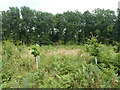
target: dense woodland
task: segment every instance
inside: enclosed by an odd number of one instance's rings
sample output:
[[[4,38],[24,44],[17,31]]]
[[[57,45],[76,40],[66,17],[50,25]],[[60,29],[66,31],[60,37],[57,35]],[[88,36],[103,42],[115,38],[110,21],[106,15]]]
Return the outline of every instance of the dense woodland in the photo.
[[[9,10],[5,11],[2,12],[2,30],[3,40],[13,40],[13,41],[16,45],[17,41],[22,41],[26,44],[28,45],[37,43],[40,45],[60,44],[81,44],[85,43],[86,39],[86,38],[90,36],[90,33],[91,31],[94,36],[97,36],[98,41],[107,44],[111,43],[114,41],[119,41],[119,37],[118,36],[120,32],[118,32],[120,27],[120,25],[119,21],[120,21],[119,9],[115,11],[117,11],[117,16],[114,11],[107,9],[109,10],[100,9],[98,8],[92,11],[93,12],[86,11],[83,13],[76,11],[75,12],[71,11],[64,12],[63,14],[59,14],[54,15],[50,13],[46,12],[37,11],[24,6],[19,9],[18,7],[10,7]]]

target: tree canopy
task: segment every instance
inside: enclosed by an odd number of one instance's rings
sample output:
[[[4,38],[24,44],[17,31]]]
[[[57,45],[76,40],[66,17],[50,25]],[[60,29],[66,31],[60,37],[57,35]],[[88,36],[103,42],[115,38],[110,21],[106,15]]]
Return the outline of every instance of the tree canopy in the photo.
[[[18,7],[10,7],[9,10],[5,11],[2,12],[2,29],[3,40],[7,40],[10,39],[14,41],[14,43],[17,43],[17,41],[22,41],[29,45],[32,44],[37,43],[41,45],[47,45],[56,43],[71,44],[81,44],[85,42],[86,41],[86,37],[90,37],[90,33],[91,31],[93,35],[98,37],[98,41],[107,44],[112,42],[113,41],[119,41],[118,35],[120,32],[119,33],[120,16],[119,9],[117,10],[118,12],[117,16],[114,11],[107,9],[108,10],[100,9],[98,8],[92,11],[93,12],[85,11],[82,15],[82,13],[78,11],[72,12],[74,11],[69,11],[65,12],[62,14],[59,13],[55,15],[52,14],[47,12],[44,12],[33,10],[28,7],[24,6],[19,9]]]

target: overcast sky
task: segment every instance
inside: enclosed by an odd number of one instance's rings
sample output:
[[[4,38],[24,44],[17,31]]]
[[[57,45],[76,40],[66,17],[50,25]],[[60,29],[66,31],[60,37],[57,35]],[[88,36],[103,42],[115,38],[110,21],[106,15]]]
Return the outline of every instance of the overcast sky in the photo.
[[[9,9],[9,7],[19,7],[19,8],[23,6],[27,6],[31,8],[32,9],[33,9],[45,12],[53,13],[53,14],[66,12],[67,11],[73,11],[77,10],[83,13],[84,11],[89,10],[90,12],[96,8],[104,9],[108,9],[112,10],[116,12],[116,11],[118,7],[118,3],[120,0],[0,0],[0,11],[5,11]]]

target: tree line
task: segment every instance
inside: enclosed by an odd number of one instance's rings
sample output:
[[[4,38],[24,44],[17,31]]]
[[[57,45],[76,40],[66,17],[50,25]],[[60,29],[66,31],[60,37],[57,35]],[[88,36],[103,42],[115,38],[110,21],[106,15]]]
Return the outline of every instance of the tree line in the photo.
[[[5,11],[2,12],[2,39],[5,40],[14,40],[12,41],[16,44],[18,41],[22,41],[29,45],[37,43],[41,45],[57,44],[83,44],[86,42],[86,38],[89,38],[90,34],[91,36],[90,32],[95,36],[97,37],[98,41],[107,44],[111,43],[114,41],[118,41],[120,40],[118,35],[120,34],[119,30],[120,26],[120,18],[119,9],[117,9],[117,16],[114,11],[108,9],[106,10],[98,8],[93,10],[92,12],[86,11],[83,13],[82,13],[78,11],[71,11],[63,12],[62,14],[58,13],[54,15],[50,13],[46,12],[38,11],[31,9],[28,7],[24,6],[19,9],[18,7],[10,7],[9,10]]]

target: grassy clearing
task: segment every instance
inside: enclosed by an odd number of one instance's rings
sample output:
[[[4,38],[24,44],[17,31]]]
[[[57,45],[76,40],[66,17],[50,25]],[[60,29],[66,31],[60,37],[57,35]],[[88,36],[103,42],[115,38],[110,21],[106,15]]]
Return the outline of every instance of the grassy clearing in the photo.
[[[110,88],[114,87],[115,88],[119,87],[119,83],[118,79],[120,79],[118,72],[120,64],[118,62],[118,57],[119,53],[115,53],[113,46],[109,46],[103,45],[102,46],[100,50],[100,55],[98,58],[98,64],[96,65],[94,60],[94,56],[88,55],[86,51],[85,50],[85,46],[76,45],[68,46],[61,45],[59,46],[41,46],[39,50],[40,50],[40,54],[38,60],[39,62],[38,69],[36,69],[36,65],[34,56],[30,54],[29,49],[29,47],[25,46],[16,46],[10,42],[6,42],[3,47],[2,64],[2,80],[3,82],[1,86],[3,88]]]

